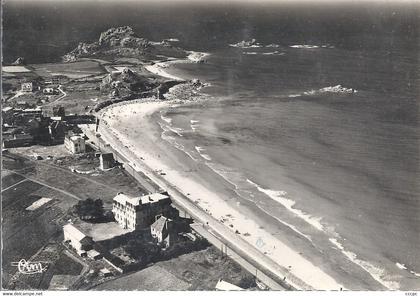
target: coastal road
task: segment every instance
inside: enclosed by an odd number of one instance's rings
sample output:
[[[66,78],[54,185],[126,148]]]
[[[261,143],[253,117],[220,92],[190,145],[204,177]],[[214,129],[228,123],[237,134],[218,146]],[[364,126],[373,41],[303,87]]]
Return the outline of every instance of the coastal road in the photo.
[[[192,223],[191,228],[208,241],[215,246],[220,246],[222,251],[223,252],[249,272],[254,275],[264,284],[272,290],[279,291],[283,291],[287,289],[278,283],[251,264],[242,257],[227,246],[225,242],[214,234],[209,231],[202,225],[198,223]]]
[[[128,163],[128,159],[122,159],[118,152],[105,142],[101,137],[97,137],[94,128],[91,127],[94,125],[89,125],[79,125],[83,132],[94,144],[98,148],[101,153],[113,153],[116,160],[122,163],[125,163],[124,168],[132,177],[134,177],[141,186],[150,193],[160,192],[160,189],[154,183],[141,172],[136,171],[133,164]]]
[[[293,275],[289,270],[279,265],[271,259],[266,256],[255,247],[251,245],[228,228],[196,205],[177,188],[166,181],[163,176],[147,167],[131,150],[120,143],[110,131],[108,126],[100,126],[99,130],[102,139],[107,143],[124,158],[118,161],[125,163],[131,163],[148,178],[164,190],[170,194],[175,204],[186,211],[195,219],[204,225],[213,233],[222,239],[233,251],[267,275],[274,281],[286,289],[291,290],[313,290],[313,287],[308,285],[298,278]]]
[[[286,288],[274,280],[259,269],[259,264],[254,263],[252,264],[243,258],[247,257],[234,252],[229,242],[216,235],[203,225],[195,222],[192,227],[196,232],[208,240],[212,244],[218,248],[221,246],[228,246],[227,255],[239,264],[245,269],[256,276],[260,281],[272,290],[286,290]],[[137,174],[133,164],[128,163],[129,160],[124,157],[110,145],[105,142],[102,136],[97,138],[93,126],[83,125],[81,127],[83,131],[95,145],[102,149],[101,150],[113,153],[117,161],[125,163],[125,169],[130,174],[145,188],[151,193],[159,191],[156,185],[150,184],[152,181],[148,178]],[[185,212],[185,209],[174,202],[175,207],[177,207],[180,212]],[[196,221],[201,220],[196,217]],[[205,212],[200,209],[203,214]]]

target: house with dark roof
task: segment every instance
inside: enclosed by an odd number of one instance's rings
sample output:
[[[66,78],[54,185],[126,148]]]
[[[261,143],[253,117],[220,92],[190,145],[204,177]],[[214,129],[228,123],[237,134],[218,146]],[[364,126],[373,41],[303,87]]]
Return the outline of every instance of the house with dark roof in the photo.
[[[100,169],[102,170],[109,169],[113,167],[114,167],[115,163],[114,158],[112,153],[102,153],[99,158],[100,160]]]
[[[159,244],[163,244],[166,248],[167,247],[176,239],[176,233],[174,227],[174,223],[172,219],[167,218],[164,216],[160,216],[150,227],[150,229],[152,237],[156,239]]]

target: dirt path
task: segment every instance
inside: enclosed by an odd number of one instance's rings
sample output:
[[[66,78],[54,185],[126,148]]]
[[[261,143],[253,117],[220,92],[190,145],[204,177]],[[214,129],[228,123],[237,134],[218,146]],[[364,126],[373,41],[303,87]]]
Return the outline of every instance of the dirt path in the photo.
[[[36,166],[41,166],[48,167],[50,168],[59,170],[67,174],[70,174],[77,177],[77,178],[81,178],[99,186],[105,187],[112,191],[118,191],[113,187],[108,185],[97,181],[79,174],[77,173],[72,172],[65,168],[63,168],[59,166],[49,164],[40,162],[36,162],[32,161],[29,157],[26,157],[21,155],[17,156],[18,155],[12,155],[18,158],[19,158],[27,160],[32,164]]]
[[[49,185],[44,182],[41,181],[33,178],[30,178],[16,171],[5,169],[3,168],[4,171],[7,171],[15,174],[25,178],[27,180],[37,183],[46,187],[64,194],[73,198],[77,200],[82,200],[81,198],[73,194],[61,189]]]
[[[46,104],[43,106],[48,106],[52,104],[56,104],[55,103],[60,101],[67,96],[67,93],[63,91],[62,86],[63,85],[59,85],[57,89],[60,91],[62,95],[58,98],[52,102]]]
[[[16,183],[12,185],[11,185],[8,187],[1,190],[2,193],[20,184],[20,183],[28,181],[28,179],[24,179],[24,180],[19,181]]]

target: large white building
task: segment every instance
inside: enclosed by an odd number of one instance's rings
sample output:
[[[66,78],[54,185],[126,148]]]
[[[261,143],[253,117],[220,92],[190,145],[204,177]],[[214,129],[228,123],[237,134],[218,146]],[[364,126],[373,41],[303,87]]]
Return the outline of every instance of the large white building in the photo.
[[[132,197],[122,193],[119,193],[113,200],[113,211],[115,219],[123,228],[133,230],[148,228],[154,221],[155,223],[157,217],[163,215],[171,215],[172,208],[171,207],[171,198],[166,194],[158,193],[137,197]]]
[[[85,140],[82,136],[78,135],[66,135],[65,138],[64,143],[67,150],[74,154],[80,153],[84,153],[86,150],[85,144]]]

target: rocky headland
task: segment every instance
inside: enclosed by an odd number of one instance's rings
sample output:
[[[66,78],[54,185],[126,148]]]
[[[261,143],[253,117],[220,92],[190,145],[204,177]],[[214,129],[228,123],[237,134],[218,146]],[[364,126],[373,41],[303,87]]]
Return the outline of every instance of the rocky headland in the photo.
[[[90,57],[106,59],[117,57],[141,58],[152,59],[166,57],[183,58],[187,57],[188,52],[178,47],[174,46],[169,42],[164,41],[160,42],[152,42],[145,38],[139,37],[137,36],[132,28],[128,26],[111,28],[101,33],[98,41],[91,43],[80,42],[77,47],[63,57],[63,62],[73,62],[81,58],[86,58]]]

